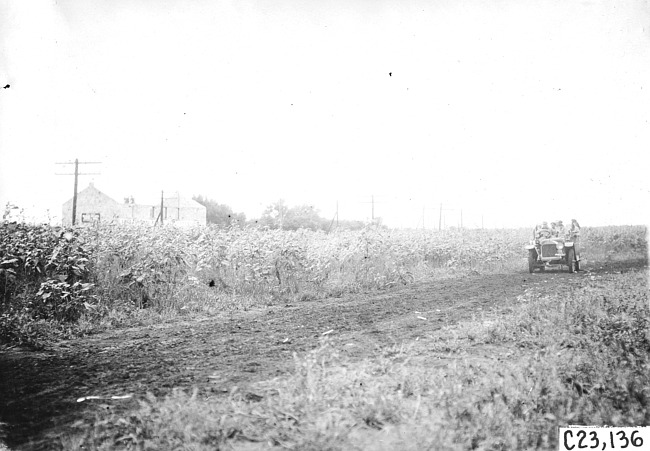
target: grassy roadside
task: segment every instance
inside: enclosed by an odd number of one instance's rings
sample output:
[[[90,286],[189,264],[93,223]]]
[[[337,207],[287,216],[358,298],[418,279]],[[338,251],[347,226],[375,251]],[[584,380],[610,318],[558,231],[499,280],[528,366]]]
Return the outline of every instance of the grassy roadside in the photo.
[[[316,351],[295,358],[295,370],[288,376],[258,384],[254,393],[235,390],[225,398],[211,399],[201,394],[178,391],[165,399],[148,398],[127,415],[99,414],[94,424],[63,440],[63,448],[72,450],[89,449],[267,449],[273,447],[304,450],[343,449],[555,449],[557,426],[569,424],[604,424],[620,426],[650,424],[650,308],[648,302],[648,269],[598,276],[567,292],[544,293],[541,289],[531,288],[516,301],[516,307],[493,316],[443,329],[406,346],[384,349],[375,358],[356,363],[346,358],[343,343],[327,339]]]

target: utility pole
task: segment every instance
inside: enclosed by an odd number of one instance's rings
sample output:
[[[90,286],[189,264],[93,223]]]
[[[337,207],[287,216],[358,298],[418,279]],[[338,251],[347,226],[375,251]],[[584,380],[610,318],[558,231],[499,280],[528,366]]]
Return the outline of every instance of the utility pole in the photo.
[[[156,218],[156,220],[154,224],[154,228],[157,225],[159,220],[160,220],[161,226],[163,226],[163,218],[164,198],[164,191],[161,191],[161,197],[160,210],[159,214]]]
[[[481,216],[481,229],[485,228],[484,227],[483,213]]]
[[[77,158],[73,162],[60,162],[54,163],[60,165],[67,165],[74,164],[74,173],[55,173],[55,175],[74,175],[74,186],[73,199],[72,218],[71,222],[73,226],[76,224],[77,196],[78,192],[78,175],[100,175],[100,173],[79,173],[78,168],[79,164],[101,164],[101,162],[79,162]]]
[[[339,226],[339,211],[338,213],[339,208],[338,204],[339,204],[337,199],[336,206],[336,211],[334,216],[333,217],[329,227],[327,233],[331,233],[330,232],[335,221],[336,221],[337,227],[338,230]]]
[[[443,205],[444,204],[440,203],[439,220],[439,232],[442,228],[442,215]]]
[[[460,227],[462,230],[463,226],[463,211],[461,208],[460,213]]]
[[[425,219],[427,210],[435,210],[438,208],[434,207],[427,207],[425,204],[422,208],[422,220],[423,230],[426,230]],[[433,225],[432,229],[435,230],[435,225]],[[442,219],[438,220],[441,224],[442,220]],[[440,210],[440,214],[442,214],[442,210]],[[439,223],[439,227],[440,229],[440,225]]]
[[[77,204],[78,182],[78,159],[75,159],[74,182],[73,206],[72,215],[72,225],[74,226],[76,222],[76,210]]]
[[[370,202],[363,201],[359,201],[359,203],[363,203],[363,204],[367,203],[371,203],[371,219],[373,224],[375,220],[375,202],[374,195],[371,195],[371,199]],[[376,202],[378,203],[382,203],[382,201],[380,200]]]
[[[336,218],[337,230],[339,227],[339,203],[337,199],[336,206]]]

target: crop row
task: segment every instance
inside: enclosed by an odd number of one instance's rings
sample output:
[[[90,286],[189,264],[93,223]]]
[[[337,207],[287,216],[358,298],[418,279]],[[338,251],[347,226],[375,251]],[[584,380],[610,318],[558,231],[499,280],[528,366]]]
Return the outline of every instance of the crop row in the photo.
[[[211,288],[211,292],[238,296],[335,295],[342,292],[385,288],[422,279],[437,271],[512,269],[519,265],[524,254],[523,249],[531,234],[531,230],[458,230],[434,231],[394,230],[373,226],[357,231],[342,230],[329,234],[304,230],[290,231],[249,228],[222,229],[206,227],[184,230],[171,227],[156,228],[123,225],[68,229],[5,223],[0,226],[0,311],[5,321],[18,314],[34,319],[55,319],[61,321],[74,321],[84,313],[100,313],[118,301],[141,306],[159,306],[185,291]],[[583,228],[583,255],[589,248],[620,252],[647,252],[646,227]]]

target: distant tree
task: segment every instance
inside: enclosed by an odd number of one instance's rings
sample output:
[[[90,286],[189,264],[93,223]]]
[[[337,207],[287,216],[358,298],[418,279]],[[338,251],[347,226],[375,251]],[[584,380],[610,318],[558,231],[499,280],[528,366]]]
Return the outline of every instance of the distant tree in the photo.
[[[313,206],[305,205],[290,207],[286,204],[284,200],[280,199],[267,207],[264,211],[259,221],[259,224],[270,228],[281,228],[287,230],[296,230],[301,228],[313,230],[327,230],[329,223],[327,219],[320,217],[319,213]]]
[[[283,228],[290,230],[296,230],[301,228],[313,230],[327,230],[329,224],[327,220],[321,217],[313,206],[305,205],[293,207],[288,210],[284,219]]]
[[[242,224],[246,222],[246,217],[244,213],[235,213],[229,205],[221,204],[211,199],[200,195],[192,197],[195,201],[206,207],[206,219],[208,224],[213,224],[226,227],[236,224]]]
[[[277,201],[266,207],[259,221],[260,225],[272,228],[283,228],[284,220],[289,210],[289,208],[283,199]]]
[[[327,232],[337,230],[360,230],[367,226],[368,222],[357,220],[339,220],[338,223],[330,219],[321,217],[318,210],[310,205],[304,205],[289,207],[282,198],[266,207],[260,219],[251,221],[263,227],[267,227],[275,229],[295,230],[299,229],[322,230]],[[373,224],[380,227],[384,227],[382,218],[376,217]]]

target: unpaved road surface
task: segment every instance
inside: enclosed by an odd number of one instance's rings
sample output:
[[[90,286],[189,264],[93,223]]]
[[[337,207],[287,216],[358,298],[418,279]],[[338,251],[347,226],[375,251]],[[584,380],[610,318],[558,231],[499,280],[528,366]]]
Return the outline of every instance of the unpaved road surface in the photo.
[[[11,449],[52,449],[52,438],[68,432],[74,423],[94,416],[99,401],[76,402],[79,397],[94,395],[133,395],[132,399],[111,402],[111,408],[127,408],[149,392],[157,396],[168,394],[173,387],[197,388],[224,396],[235,386],[242,387],[283,374],[293,367],[293,353],[301,354],[317,347],[322,336],[328,331],[351,345],[346,347],[354,359],[374,354],[378,346],[404,343],[425,336],[442,327],[489,313],[493,314],[506,306],[512,306],[528,286],[543,285],[554,291],[557,287],[578,286],[599,272],[623,271],[643,265],[642,260],[616,263],[588,265],[585,272],[575,274],[559,271],[530,274],[524,271],[506,274],[466,274],[453,278],[434,280],[384,292],[346,295],[340,297],[273,306],[251,311],[242,311],[215,317],[121,330],[115,330],[57,344],[39,352],[16,348],[0,349],[0,422],[5,423],[5,441]]]

